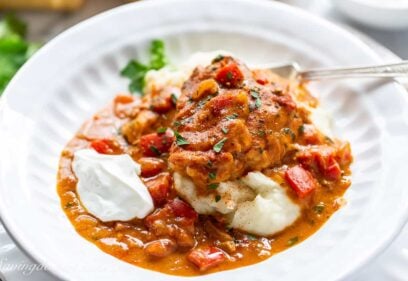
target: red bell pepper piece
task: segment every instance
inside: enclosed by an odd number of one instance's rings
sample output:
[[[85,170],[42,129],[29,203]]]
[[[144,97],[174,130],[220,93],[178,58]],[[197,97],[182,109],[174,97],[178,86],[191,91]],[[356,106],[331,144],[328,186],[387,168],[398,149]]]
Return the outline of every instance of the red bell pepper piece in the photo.
[[[173,132],[169,129],[164,133],[154,133],[142,136],[140,139],[140,146],[142,150],[144,156],[159,156],[163,153],[168,153],[171,146],[174,141],[174,136]]]
[[[239,87],[242,83],[244,79],[244,77],[242,73],[237,64],[233,63],[231,63],[221,68],[218,72],[216,76],[216,78],[217,82],[221,84],[222,86],[230,88]]]
[[[187,257],[188,260],[198,267],[200,271],[205,271],[212,267],[214,267],[224,262],[226,259],[224,252],[219,249],[215,247],[210,247],[206,248],[200,249],[195,249],[190,252]]]
[[[291,188],[295,191],[298,196],[298,197],[303,198],[312,193],[316,188],[316,182],[312,174],[308,171],[303,168],[299,165],[292,167],[286,171],[285,176],[286,180],[289,184]]]

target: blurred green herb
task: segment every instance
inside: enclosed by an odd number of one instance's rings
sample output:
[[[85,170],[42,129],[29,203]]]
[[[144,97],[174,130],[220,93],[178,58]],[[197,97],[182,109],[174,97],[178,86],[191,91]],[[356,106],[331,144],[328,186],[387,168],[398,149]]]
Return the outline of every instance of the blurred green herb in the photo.
[[[0,22],[0,96],[12,78],[23,64],[38,50],[40,46],[39,44],[31,43],[26,40],[27,25],[13,14],[6,14]]]
[[[299,241],[299,237],[297,236],[290,238],[287,242],[287,244],[288,246],[292,246],[298,242]]]
[[[164,67],[168,62],[165,53],[165,45],[163,41],[159,40],[152,40],[150,47],[150,60],[147,65],[135,60],[131,60],[125,67],[121,72],[122,76],[130,79],[129,89],[132,93],[136,93],[143,94],[143,89],[145,85],[145,76],[149,70],[158,70]]]

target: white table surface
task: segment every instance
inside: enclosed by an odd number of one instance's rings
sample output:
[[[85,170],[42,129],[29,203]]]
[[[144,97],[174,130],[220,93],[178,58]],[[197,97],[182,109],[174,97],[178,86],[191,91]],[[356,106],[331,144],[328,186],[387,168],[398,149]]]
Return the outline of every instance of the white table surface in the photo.
[[[329,0],[280,0],[289,4],[300,7],[339,24],[355,33],[359,32],[363,39],[387,60],[391,62],[398,60],[398,56],[402,58],[408,58],[408,30],[392,31],[384,31],[362,26],[349,20],[336,11]],[[73,14],[65,13],[31,12],[20,13],[22,17],[30,23],[30,38],[39,42],[45,42],[69,27],[93,15],[121,4],[123,0],[87,0],[85,7],[79,12]],[[357,273],[353,280],[364,281],[408,281],[408,225],[389,248],[371,263]],[[0,280],[15,281],[40,281],[57,280],[43,269],[40,265],[36,265],[15,246],[0,224]],[[371,37],[374,41],[364,36]]]

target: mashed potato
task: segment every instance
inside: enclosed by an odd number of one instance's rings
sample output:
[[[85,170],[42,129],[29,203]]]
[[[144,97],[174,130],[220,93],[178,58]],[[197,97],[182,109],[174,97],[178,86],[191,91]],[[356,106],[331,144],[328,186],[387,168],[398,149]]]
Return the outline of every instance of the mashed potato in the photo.
[[[156,89],[163,88],[166,86],[171,86],[181,88],[184,82],[189,79],[190,75],[197,66],[204,66],[210,65],[212,60],[219,55],[232,55],[229,52],[221,50],[215,50],[217,51],[205,52],[198,52],[193,54],[187,61],[180,65],[176,67],[172,66],[167,66],[159,70],[150,70],[146,75],[145,80],[146,84],[144,92],[148,93]]]
[[[274,181],[260,172],[251,172],[239,181],[221,183],[216,191],[216,195],[198,196],[196,192],[196,188],[191,180],[176,173],[174,174],[175,186],[177,192],[183,199],[189,202],[198,213],[203,214],[212,214],[219,213],[224,214],[229,221],[229,226],[235,228],[258,235],[267,236],[272,235],[284,229],[294,223],[300,215],[300,207],[291,201],[282,187]],[[219,194],[221,199],[217,202],[214,197]]]

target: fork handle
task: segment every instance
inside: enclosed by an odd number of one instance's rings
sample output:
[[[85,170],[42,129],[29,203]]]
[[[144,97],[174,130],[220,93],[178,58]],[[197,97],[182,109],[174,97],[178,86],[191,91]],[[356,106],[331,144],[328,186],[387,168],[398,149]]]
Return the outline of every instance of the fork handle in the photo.
[[[333,79],[336,78],[347,78],[370,77],[387,77],[391,78],[404,77],[408,77],[408,61],[404,61],[399,63],[376,66],[366,67],[339,68],[337,69],[326,69],[318,70],[320,69],[312,70],[300,71],[298,74],[298,78],[305,80]]]

